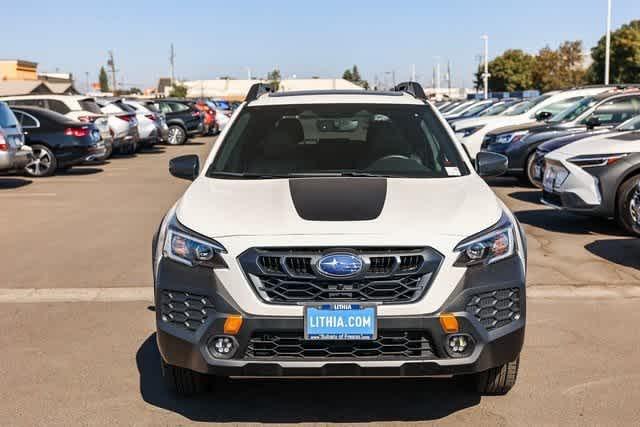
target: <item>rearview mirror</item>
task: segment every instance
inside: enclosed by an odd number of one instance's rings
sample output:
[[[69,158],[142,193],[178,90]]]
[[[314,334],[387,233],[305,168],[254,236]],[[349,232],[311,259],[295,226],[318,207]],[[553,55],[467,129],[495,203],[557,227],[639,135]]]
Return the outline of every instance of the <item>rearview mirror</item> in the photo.
[[[586,122],[586,125],[588,129],[593,129],[601,125],[601,122],[599,118],[595,116],[592,116],[588,118]]]
[[[198,176],[199,172],[199,159],[197,155],[184,155],[171,159],[169,163],[169,170],[172,175],[178,178],[184,179],[192,181]]]
[[[506,156],[497,153],[480,151],[476,156],[476,169],[479,175],[485,177],[493,177],[502,175],[506,173],[508,168],[508,160]]]
[[[545,121],[550,119],[553,115],[551,112],[545,111],[540,111],[542,112],[538,112],[535,117],[537,121]]]

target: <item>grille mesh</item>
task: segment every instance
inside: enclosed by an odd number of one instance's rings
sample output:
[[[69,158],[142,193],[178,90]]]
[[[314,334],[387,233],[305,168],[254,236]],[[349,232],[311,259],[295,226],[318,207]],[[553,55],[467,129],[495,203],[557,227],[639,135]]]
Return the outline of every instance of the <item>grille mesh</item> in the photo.
[[[179,327],[194,331],[204,324],[210,313],[214,308],[212,303],[208,297],[184,292],[172,291],[163,290],[161,294],[161,304],[160,311],[162,322],[173,324]]]
[[[309,341],[304,339],[300,332],[263,332],[255,333],[250,340],[245,353],[245,358],[252,359],[312,359],[316,358],[321,359],[331,358],[340,359],[362,359],[385,360],[414,358],[419,359],[437,359],[430,340],[424,331],[380,331],[378,339],[371,341]]]
[[[364,248],[251,248],[239,256],[242,267],[257,292],[266,302],[281,304],[296,304],[302,302],[352,301],[394,303],[405,303],[412,302],[420,298],[428,287],[443,258],[441,254],[431,248]],[[328,277],[317,268],[322,257],[333,253],[347,253],[360,257],[363,266],[362,271],[353,276],[345,277]]]
[[[520,318],[520,290],[516,288],[491,291],[476,295],[472,297],[467,304],[466,308],[468,312],[474,315],[487,330],[492,330],[506,325]]]

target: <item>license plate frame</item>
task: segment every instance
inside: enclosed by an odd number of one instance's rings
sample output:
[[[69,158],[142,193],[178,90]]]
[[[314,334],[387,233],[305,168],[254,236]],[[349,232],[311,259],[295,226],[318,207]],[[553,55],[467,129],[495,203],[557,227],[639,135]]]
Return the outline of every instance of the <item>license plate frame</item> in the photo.
[[[378,325],[377,306],[372,304],[348,303],[328,303],[326,304],[312,304],[304,306],[304,339],[310,341],[372,341],[378,338]],[[317,319],[319,313],[325,315],[325,320],[321,321]],[[355,326],[355,322],[358,322],[358,315],[366,317],[360,317],[360,325]],[[327,322],[330,322],[331,326],[327,326]],[[350,317],[355,320],[349,321]],[[325,324],[320,325],[323,321]],[[328,318],[333,320],[326,320]]]

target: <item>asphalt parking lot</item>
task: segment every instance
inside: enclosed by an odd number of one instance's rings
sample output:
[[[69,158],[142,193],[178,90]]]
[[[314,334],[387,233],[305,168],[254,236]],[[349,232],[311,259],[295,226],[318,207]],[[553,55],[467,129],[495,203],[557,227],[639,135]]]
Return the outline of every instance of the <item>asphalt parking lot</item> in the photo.
[[[40,180],[17,177],[0,177],[0,238],[2,242],[0,284],[0,348],[4,349],[0,361],[0,419],[3,425],[180,425],[203,421],[226,423],[421,423],[491,425],[636,425],[640,416],[640,342],[634,338],[633,325],[640,321],[640,240],[628,237],[611,222],[562,214],[539,204],[536,190],[519,187],[516,180],[501,178],[490,181],[494,190],[523,223],[528,236],[529,286],[528,328],[518,385],[505,397],[481,397],[464,389],[460,383],[444,379],[278,380],[232,380],[218,393],[187,400],[172,396],[162,388],[151,304],[150,240],[162,216],[189,184],[169,176],[166,162],[176,155],[195,153],[205,156],[214,139],[201,137],[182,147],[157,147],[134,157],[112,158],[108,164],[75,168],[68,173]]]

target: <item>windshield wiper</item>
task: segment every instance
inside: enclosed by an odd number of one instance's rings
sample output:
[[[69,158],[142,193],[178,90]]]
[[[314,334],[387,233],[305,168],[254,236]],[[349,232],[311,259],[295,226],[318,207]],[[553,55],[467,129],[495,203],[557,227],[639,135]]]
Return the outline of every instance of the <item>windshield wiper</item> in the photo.
[[[267,174],[249,173],[235,172],[215,171],[207,174],[208,177],[213,178],[221,178],[252,179],[264,179],[285,178],[288,176],[284,175],[275,175]]]

